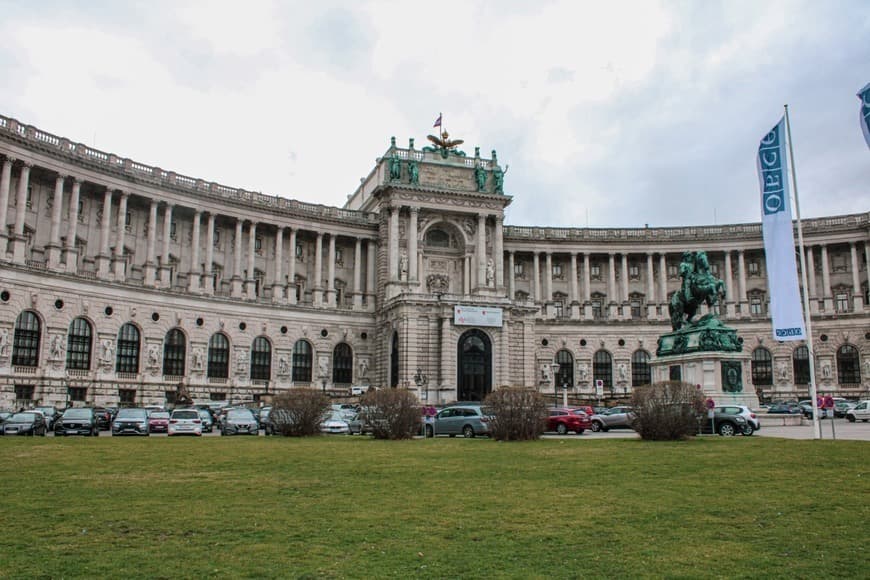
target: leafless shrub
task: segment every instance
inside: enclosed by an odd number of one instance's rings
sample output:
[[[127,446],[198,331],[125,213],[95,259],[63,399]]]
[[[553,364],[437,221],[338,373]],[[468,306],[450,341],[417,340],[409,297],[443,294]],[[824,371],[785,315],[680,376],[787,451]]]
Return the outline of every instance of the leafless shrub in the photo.
[[[697,416],[704,411],[704,399],[702,393],[693,385],[681,382],[669,381],[636,388],[632,396],[633,411],[636,417],[634,427],[643,440],[681,440],[698,432]]]
[[[422,413],[416,396],[408,390],[393,388],[388,389],[370,390],[361,399],[363,418],[376,439],[386,439],[395,440],[411,438],[420,431]]]
[[[502,441],[518,441],[539,439],[544,430],[544,418],[546,414],[546,404],[542,395],[536,390],[524,388],[509,387],[499,389],[491,393],[484,402],[484,411],[492,415],[490,422],[490,434],[492,438]]]
[[[321,421],[330,404],[329,398],[319,391],[309,389],[297,388],[288,391],[275,397],[269,417],[274,433],[286,436],[304,436],[319,435]]]

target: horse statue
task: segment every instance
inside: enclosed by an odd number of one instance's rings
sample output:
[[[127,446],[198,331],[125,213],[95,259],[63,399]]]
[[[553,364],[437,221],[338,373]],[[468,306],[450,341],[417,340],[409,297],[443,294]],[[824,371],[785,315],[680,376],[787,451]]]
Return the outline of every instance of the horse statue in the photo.
[[[702,303],[706,303],[709,308],[724,299],[726,294],[724,282],[709,272],[709,264],[705,251],[691,252],[683,252],[682,261],[680,265],[680,275],[683,281],[680,289],[672,295],[669,305],[669,313],[673,331],[677,331],[684,327],[694,324],[693,319]]]

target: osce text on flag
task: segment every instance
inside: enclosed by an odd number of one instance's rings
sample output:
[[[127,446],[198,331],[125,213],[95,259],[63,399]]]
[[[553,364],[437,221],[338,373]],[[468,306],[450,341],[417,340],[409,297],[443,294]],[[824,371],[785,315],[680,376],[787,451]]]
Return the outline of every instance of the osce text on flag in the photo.
[[[780,341],[805,339],[804,321],[801,310],[795,253],[794,234],[790,208],[785,157],[784,118],[761,140],[757,160],[762,199],[762,230],[764,241],[770,297],[770,307],[775,339]]]

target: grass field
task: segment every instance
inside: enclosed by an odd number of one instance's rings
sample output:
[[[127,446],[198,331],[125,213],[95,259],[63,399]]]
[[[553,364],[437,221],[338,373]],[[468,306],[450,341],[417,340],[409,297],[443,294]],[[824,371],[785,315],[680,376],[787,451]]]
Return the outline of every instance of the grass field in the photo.
[[[870,446],[864,442],[705,437],[682,443],[649,443],[633,439],[596,440],[584,438],[506,444],[483,439],[449,439],[384,442],[356,437],[297,439],[274,438],[132,439],[49,439],[0,438],[2,535],[0,539],[0,576],[20,578],[43,577],[310,577],[554,578],[587,577],[867,577]]]

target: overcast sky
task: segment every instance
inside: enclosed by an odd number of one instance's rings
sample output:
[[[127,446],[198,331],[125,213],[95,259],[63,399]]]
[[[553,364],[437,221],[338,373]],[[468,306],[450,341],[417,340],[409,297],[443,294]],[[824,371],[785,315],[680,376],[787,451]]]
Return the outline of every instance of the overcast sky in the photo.
[[[555,2],[531,1],[344,2],[96,1],[61,2],[0,0],[0,114],[123,157],[226,185],[340,207],[395,137],[402,147],[414,136],[420,148],[440,111],[451,137],[464,139],[466,152],[497,150],[502,165],[509,164],[504,190],[514,198],[505,222],[514,225],[632,227],[760,221],[755,156],[759,140],[779,119],[789,103],[802,214],[810,217],[870,211],[870,152],[859,129],[857,91],[870,81],[870,2],[833,1]]]

